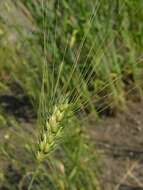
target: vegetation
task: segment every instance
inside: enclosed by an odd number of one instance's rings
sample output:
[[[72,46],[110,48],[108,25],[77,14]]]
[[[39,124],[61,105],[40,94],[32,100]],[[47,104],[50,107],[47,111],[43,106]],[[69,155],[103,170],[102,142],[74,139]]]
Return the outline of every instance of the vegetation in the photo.
[[[76,0],[76,2],[63,0],[23,0],[19,1],[3,0],[0,3],[0,39],[1,43],[0,52],[0,102],[2,102],[0,110],[0,127],[1,131],[0,150],[1,161],[0,162],[0,188],[14,190],[18,189],[22,190],[26,189],[43,190],[49,189],[54,190],[96,190],[101,189],[98,180],[98,158],[95,148],[89,138],[88,130],[83,127],[83,124],[90,114],[97,119],[102,115],[110,115],[121,109],[126,109],[126,101],[134,91],[140,99],[142,95],[142,82],[143,66],[142,62],[143,38],[142,39],[143,27],[142,23],[143,15],[142,9],[143,5],[143,0],[133,1],[135,0],[99,0]]]

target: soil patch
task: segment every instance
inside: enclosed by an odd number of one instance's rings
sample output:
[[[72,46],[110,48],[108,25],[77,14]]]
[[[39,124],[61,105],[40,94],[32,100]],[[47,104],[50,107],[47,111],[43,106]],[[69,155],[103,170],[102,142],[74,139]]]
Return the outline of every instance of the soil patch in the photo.
[[[91,132],[91,137],[94,142],[96,146],[96,150],[99,151],[102,165],[102,173],[100,177],[101,189],[104,190],[143,190],[143,102],[133,103],[128,101],[128,108],[126,111],[118,113],[116,117],[105,118],[101,121],[95,122],[93,118],[90,120]]]

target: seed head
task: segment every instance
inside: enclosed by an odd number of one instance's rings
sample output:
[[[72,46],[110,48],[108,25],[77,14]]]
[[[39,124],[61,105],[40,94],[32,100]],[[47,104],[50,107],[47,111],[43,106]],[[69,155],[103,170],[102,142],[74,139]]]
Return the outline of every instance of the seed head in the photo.
[[[57,141],[61,136],[63,127],[62,123],[65,118],[66,118],[66,114],[69,107],[68,103],[65,103],[55,107],[51,116],[46,122],[44,127],[43,127],[41,135],[39,140],[38,147],[38,151],[36,153],[36,157],[39,162],[42,162],[47,156],[55,147],[57,143]]]

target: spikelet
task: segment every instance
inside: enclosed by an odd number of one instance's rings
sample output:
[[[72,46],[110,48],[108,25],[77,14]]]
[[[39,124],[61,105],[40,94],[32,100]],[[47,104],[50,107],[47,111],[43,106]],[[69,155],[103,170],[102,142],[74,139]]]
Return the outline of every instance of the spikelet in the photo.
[[[54,110],[50,118],[46,121],[45,125],[42,130],[41,133],[38,145],[38,149],[36,153],[36,157],[39,162],[41,162],[45,160],[47,156],[55,147],[57,143],[57,140],[61,137],[62,133],[63,126],[62,123],[65,118],[69,107],[68,103],[65,103],[58,106],[55,106]]]

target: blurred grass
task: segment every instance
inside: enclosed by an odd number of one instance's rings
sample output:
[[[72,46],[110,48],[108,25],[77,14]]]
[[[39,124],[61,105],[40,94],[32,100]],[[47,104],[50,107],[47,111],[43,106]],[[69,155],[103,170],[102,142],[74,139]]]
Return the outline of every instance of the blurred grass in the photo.
[[[41,70],[44,55],[43,52],[43,30],[45,30],[46,36],[46,57],[52,74],[53,67],[55,67],[51,83],[56,83],[58,76],[58,72],[61,64],[68,39],[68,47],[64,59],[64,65],[61,78],[60,79],[60,85],[65,85],[74,64],[77,63],[73,78],[67,88],[70,92],[74,87],[76,94],[80,94],[83,100],[91,102],[92,93],[98,101],[103,98],[102,93],[97,94],[106,86],[103,95],[107,94],[106,102],[108,103],[112,102],[115,107],[120,107],[120,103],[125,104],[125,96],[124,91],[126,87],[125,79],[131,82],[133,86],[136,85],[141,93],[140,83],[142,64],[138,61],[142,53],[142,25],[141,20],[143,16],[141,11],[142,1],[135,2],[133,1],[116,1],[113,3],[105,1],[96,2],[97,4],[97,12],[92,15],[92,11],[95,5],[95,1],[78,1],[73,5],[72,1],[65,2],[52,1],[45,5],[44,10],[43,9],[40,1],[36,1],[31,1],[15,2],[18,11],[13,13],[11,4],[9,5],[9,9],[4,15],[9,11],[9,18],[13,17],[13,14],[22,14],[22,18],[24,17],[25,23],[15,18],[16,21],[10,21],[3,24],[7,31],[7,41],[9,38],[8,44],[1,47],[1,52],[3,59],[1,62],[1,67],[11,67],[8,69],[1,69],[1,73],[7,70],[8,75],[15,81],[19,83],[26,93],[30,95],[34,100],[38,100],[41,83]],[[83,44],[83,48],[79,51],[80,44],[83,42],[83,36],[87,36]],[[90,103],[92,109],[96,109],[96,105],[98,108],[98,103],[94,105]],[[89,23],[90,16],[94,16],[93,21]],[[10,32],[8,25],[12,26],[12,30]],[[45,24],[43,25],[43,14]],[[3,22],[7,22],[6,21],[3,17]],[[8,70],[12,71],[9,75]],[[7,62],[7,64],[2,64]]]
[[[88,103],[84,110],[88,113],[95,113],[96,118],[105,109],[105,113],[124,108],[126,104],[127,93],[135,88],[138,95],[142,96],[142,87],[143,61],[142,57],[143,43],[143,26],[142,22],[143,18],[143,1],[125,0],[108,1],[104,0],[97,1],[95,0],[85,1],[87,0],[67,1],[43,1],[44,8],[40,0],[26,0],[18,1],[2,0],[0,3],[0,65],[0,94],[8,94],[13,96],[26,95],[31,101],[34,108],[38,106],[39,98],[41,90],[43,63],[46,59],[50,81],[52,94],[56,97],[64,95],[68,92],[72,92],[70,99],[75,100],[80,108],[83,102]],[[91,190],[98,188],[98,184],[96,180],[96,172],[95,166],[97,162],[95,151],[87,138],[85,132],[80,128],[76,119],[71,124],[64,136],[64,140],[60,148],[51,156],[50,161],[45,163],[41,169],[35,183],[34,189],[47,189],[48,186],[52,189]],[[30,150],[29,144],[34,143],[28,141],[35,138],[31,135],[35,133],[35,123],[27,127],[17,123],[17,118],[9,117],[2,108],[0,120],[0,126],[3,130],[0,148],[2,157],[2,162],[5,166],[0,174],[0,185],[12,189],[18,189],[18,185],[23,189],[29,183],[33,169],[36,164]],[[55,96],[53,91],[59,77],[59,82]],[[63,63],[62,74],[59,76],[62,61]],[[72,72],[73,73],[72,80],[68,80]],[[19,177],[14,181],[10,181],[16,177]]]

